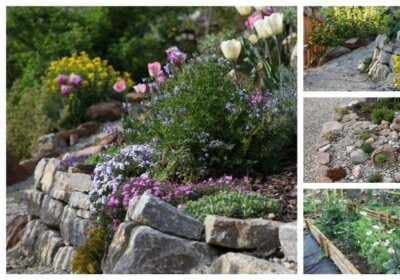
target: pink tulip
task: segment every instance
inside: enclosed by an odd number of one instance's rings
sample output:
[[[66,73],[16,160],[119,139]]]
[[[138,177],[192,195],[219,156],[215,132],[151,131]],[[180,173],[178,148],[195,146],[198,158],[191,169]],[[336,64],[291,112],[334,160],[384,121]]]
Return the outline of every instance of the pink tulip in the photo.
[[[259,12],[254,12],[246,19],[245,24],[246,28],[251,29],[252,29],[255,22],[259,20],[263,19],[263,15]]]
[[[155,79],[157,83],[162,84],[165,80],[165,76],[163,71],[160,71],[155,78]]]
[[[69,94],[70,92],[70,86],[66,85],[61,85],[61,95],[65,96]]]
[[[117,92],[119,92],[119,93],[125,90],[126,88],[126,84],[125,80],[120,80],[113,85],[113,89]]]
[[[140,83],[138,84],[133,87],[135,91],[135,92],[140,93],[145,93],[147,89],[147,85],[143,83]]]
[[[148,63],[148,69],[149,75],[153,77],[157,77],[157,76],[161,70],[161,64],[158,62],[151,62],[153,63]]]
[[[68,76],[64,74],[59,74],[56,79],[57,83],[60,85],[64,85],[66,84],[68,80]]]
[[[80,76],[75,74],[71,74],[69,78],[70,82],[73,86],[75,88],[79,87],[82,81],[81,77]]]

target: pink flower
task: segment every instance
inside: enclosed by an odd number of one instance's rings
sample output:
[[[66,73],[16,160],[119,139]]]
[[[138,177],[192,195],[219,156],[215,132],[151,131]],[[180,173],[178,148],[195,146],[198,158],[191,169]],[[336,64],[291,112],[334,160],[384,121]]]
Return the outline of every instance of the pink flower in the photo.
[[[186,59],[187,55],[180,50],[175,46],[166,50],[167,57],[168,61],[177,66],[181,66]]]
[[[263,19],[263,15],[259,12],[254,12],[246,19],[245,24],[246,28],[251,29],[252,29],[255,22],[259,20]]]
[[[79,87],[82,81],[82,79],[79,75],[75,74],[71,74],[69,78],[70,83],[72,84],[74,88],[75,88]]]
[[[157,83],[162,84],[165,80],[165,76],[163,71],[160,71],[155,78],[155,79]]]
[[[157,77],[157,76],[161,70],[161,65],[160,63],[156,61],[157,62],[148,63],[148,71],[150,76],[153,77]]]
[[[258,103],[262,102],[263,98],[263,97],[259,92],[255,92],[251,97],[250,99],[250,103],[254,105],[258,104]]]
[[[147,89],[147,85],[143,83],[140,83],[138,84],[133,87],[135,91],[135,92],[140,93],[145,93]]]
[[[61,85],[61,95],[65,96],[69,94],[70,92],[70,88],[71,90],[70,86],[66,85]]]
[[[59,74],[56,79],[57,83],[60,85],[64,85],[66,84],[68,80],[68,76],[64,74]]]
[[[395,252],[394,248],[390,247],[389,247],[387,251],[388,251],[389,254],[395,254]]]
[[[126,88],[126,84],[125,80],[120,80],[113,85],[113,89],[117,92],[119,92],[119,93],[125,90]]]
[[[184,205],[182,204],[180,204],[176,207],[179,209],[185,208],[184,207]]]

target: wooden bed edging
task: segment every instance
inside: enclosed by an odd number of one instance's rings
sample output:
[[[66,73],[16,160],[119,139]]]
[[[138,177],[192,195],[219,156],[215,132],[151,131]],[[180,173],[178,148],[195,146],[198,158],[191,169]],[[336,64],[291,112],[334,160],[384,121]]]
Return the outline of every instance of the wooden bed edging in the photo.
[[[387,213],[374,210],[366,209],[368,208],[360,209],[357,205],[353,203],[349,206],[353,209],[359,211],[364,211],[367,215],[368,216],[378,220],[383,223],[387,225],[400,225],[400,216],[391,216],[391,215]]]
[[[361,274],[357,269],[346,257],[319,229],[311,223],[311,220],[307,219],[305,221],[306,227],[323,249],[326,255],[329,256],[343,274]]]

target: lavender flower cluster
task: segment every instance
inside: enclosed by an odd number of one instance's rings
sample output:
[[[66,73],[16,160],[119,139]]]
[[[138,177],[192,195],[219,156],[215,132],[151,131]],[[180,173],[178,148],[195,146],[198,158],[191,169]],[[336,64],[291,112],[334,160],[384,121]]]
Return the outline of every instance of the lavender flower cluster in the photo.
[[[66,158],[60,161],[58,169],[65,170],[72,166],[76,163],[78,162],[82,162],[87,159],[90,155],[88,154],[84,154],[86,155],[74,156],[69,156]]]
[[[104,206],[107,202],[108,197],[113,191],[117,191],[121,184],[126,181],[127,178],[140,175],[146,172],[149,167],[153,166],[152,156],[154,155],[154,152],[149,145],[131,145],[122,149],[117,153],[113,155],[107,155],[105,162],[97,164],[95,168],[92,183],[92,187],[89,193],[89,198],[92,211],[96,211],[100,207]]]

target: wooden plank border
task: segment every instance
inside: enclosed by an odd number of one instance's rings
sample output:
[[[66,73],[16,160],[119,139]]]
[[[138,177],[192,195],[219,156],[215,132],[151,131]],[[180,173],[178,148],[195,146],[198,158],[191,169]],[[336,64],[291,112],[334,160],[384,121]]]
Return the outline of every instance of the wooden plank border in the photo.
[[[311,220],[307,219],[305,221],[306,227],[309,231],[314,237],[323,249],[328,257],[329,256],[343,274],[361,274],[357,269],[346,257],[319,229],[312,224]]]

